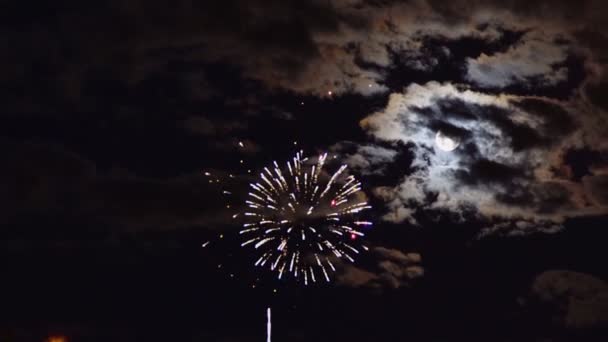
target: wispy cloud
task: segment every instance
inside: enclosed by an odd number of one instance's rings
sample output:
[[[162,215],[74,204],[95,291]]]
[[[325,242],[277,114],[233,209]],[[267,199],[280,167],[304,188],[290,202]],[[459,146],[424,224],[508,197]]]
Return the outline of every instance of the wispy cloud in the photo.
[[[402,182],[396,186],[375,188],[375,194],[388,203],[389,212],[383,219],[394,222],[408,221],[414,224],[416,210],[447,210],[462,216],[473,210],[482,219],[507,219],[511,221],[536,222],[530,225],[518,224],[523,227],[553,230],[554,225],[567,217],[608,212],[606,205],[588,200],[602,195],[591,194],[583,184],[554,170],[567,168],[563,156],[566,151],[577,146],[592,143],[580,138],[591,134],[596,130],[585,125],[585,118],[596,114],[574,115],[571,104],[543,98],[508,95],[492,95],[460,88],[453,85],[432,82],[424,85],[412,84],[401,94],[392,94],[386,108],[370,115],[361,122],[361,126],[374,138],[390,142],[399,141],[411,147],[414,157],[409,174],[404,173]],[[436,148],[435,135],[439,130],[449,130],[461,143],[452,153]],[[608,191],[599,178],[589,178],[587,182],[595,181],[594,191],[603,194]],[[364,152],[350,159],[366,158]]]

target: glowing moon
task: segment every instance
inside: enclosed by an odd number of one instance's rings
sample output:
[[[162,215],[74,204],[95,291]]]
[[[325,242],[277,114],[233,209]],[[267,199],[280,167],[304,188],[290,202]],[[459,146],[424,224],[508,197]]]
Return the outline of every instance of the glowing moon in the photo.
[[[435,142],[438,147],[442,150],[447,152],[455,150],[459,145],[460,141],[458,139],[448,136],[444,134],[440,131],[439,130],[436,134],[435,138]]]

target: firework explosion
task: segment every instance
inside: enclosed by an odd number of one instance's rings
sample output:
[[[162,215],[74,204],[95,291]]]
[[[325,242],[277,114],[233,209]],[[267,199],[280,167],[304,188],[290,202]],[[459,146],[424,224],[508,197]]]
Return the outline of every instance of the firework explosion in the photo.
[[[245,239],[241,246],[251,246],[261,254],[254,265],[268,268],[278,273],[279,280],[287,274],[306,285],[317,281],[322,277],[329,283],[329,273],[337,270],[332,261],[339,259],[354,263],[354,256],[369,248],[358,244],[359,238],[365,235],[362,229],[371,226],[371,222],[358,219],[359,213],[370,208],[361,191],[361,183],[356,180],[354,176],[345,176],[346,165],[343,165],[331,176],[323,170],[327,157],[327,153],[320,155],[315,163],[308,161],[300,150],[291,161],[286,161],[287,168],[282,170],[275,161],[271,171],[267,166],[260,175],[258,182],[250,184],[251,191],[246,202],[247,210],[243,214],[245,222],[240,233]]]

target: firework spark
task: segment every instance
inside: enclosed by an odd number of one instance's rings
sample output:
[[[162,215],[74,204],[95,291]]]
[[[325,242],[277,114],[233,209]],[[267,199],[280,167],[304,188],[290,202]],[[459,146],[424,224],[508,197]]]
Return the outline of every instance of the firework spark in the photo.
[[[340,259],[344,261],[353,262],[356,255],[368,248],[356,244],[359,237],[365,236],[365,232],[373,223],[359,218],[359,213],[372,207],[360,196],[361,184],[352,175],[346,176],[346,165],[342,165],[332,174],[325,173],[323,169],[327,159],[327,153],[321,155],[313,162],[304,157],[301,150],[294,158],[286,163],[286,168],[281,169],[275,161],[272,166],[264,168],[257,182],[250,184],[251,190],[246,201],[247,210],[243,212],[244,222],[240,234],[244,237],[243,247],[252,247],[260,253],[255,262],[255,266],[266,267],[277,273],[279,280],[288,274],[307,285],[321,280],[330,281],[330,273],[336,270],[332,260]]]

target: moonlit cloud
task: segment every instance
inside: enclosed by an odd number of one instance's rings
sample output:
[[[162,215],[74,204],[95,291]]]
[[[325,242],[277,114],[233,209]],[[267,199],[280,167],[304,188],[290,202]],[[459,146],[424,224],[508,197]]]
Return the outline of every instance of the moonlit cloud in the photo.
[[[397,151],[379,146],[371,145],[362,145],[354,147],[357,149],[351,154],[346,154],[345,161],[349,166],[351,168],[360,172],[364,175],[369,175],[373,174],[378,175],[382,175],[387,164],[393,160],[397,156]],[[347,145],[356,145],[352,143],[340,143],[332,147],[332,150],[339,152],[350,147]]]
[[[401,142],[411,148],[415,156],[412,165],[413,173],[403,175],[401,183],[394,187],[379,187],[375,189],[375,195],[387,202],[389,212],[383,218],[388,221],[416,223],[415,214],[418,210],[444,210],[459,215],[463,220],[466,213],[475,212],[482,220],[507,219],[515,224],[487,227],[498,231],[507,226],[518,232],[539,230],[552,231],[567,217],[607,212],[600,195],[590,192],[591,188],[553,171],[564,167],[563,155],[567,150],[583,143],[579,138],[585,134],[582,124],[586,119],[575,118],[570,105],[547,99],[503,94],[498,95],[486,94],[447,84],[431,82],[424,85],[412,84],[401,94],[392,94],[386,108],[370,115],[361,122],[361,126],[374,138],[390,142]],[[442,151],[435,146],[434,136],[438,130],[449,131],[461,139],[461,145],[452,152]],[[601,178],[590,178],[586,181],[600,184],[598,192],[604,194]]]
[[[491,55],[482,54],[476,58],[467,58],[467,79],[483,87],[493,87],[500,88],[512,85],[522,85],[527,88],[531,82],[538,86],[553,86],[567,79],[567,67],[558,65],[564,62],[568,54],[568,44],[557,44],[551,40],[556,39],[536,30],[524,36],[521,43],[510,47],[507,51]]]

